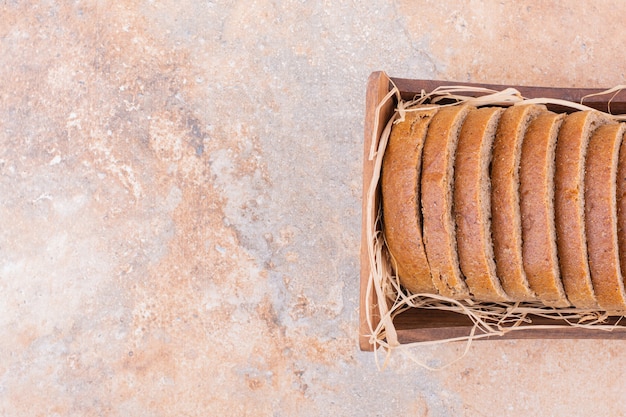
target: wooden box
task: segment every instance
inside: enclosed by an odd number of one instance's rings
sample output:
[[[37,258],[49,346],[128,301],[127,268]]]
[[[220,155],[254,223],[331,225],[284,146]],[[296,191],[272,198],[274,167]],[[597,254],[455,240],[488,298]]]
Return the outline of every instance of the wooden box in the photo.
[[[396,103],[392,100],[380,108],[379,125],[375,124],[378,105],[392,88],[391,81],[398,88],[403,99],[411,99],[422,91],[429,92],[442,85],[458,85],[483,87],[499,90],[509,87],[515,87],[525,98],[551,98],[562,99],[573,102],[580,102],[583,97],[604,90],[596,89],[508,86],[489,84],[458,83],[428,80],[414,80],[388,77],[384,72],[375,72],[370,75],[367,86],[366,102],[363,171],[363,194],[360,287],[360,350],[373,351],[369,336],[368,318],[376,325],[379,321],[376,300],[372,299],[369,310],[366,303],[367,289],[370,270],[367,246],[366,227],[367,191],[373,175],[374,162],[368,159],[375,127],[377,126],[376,138],[380,137],[383,129],[393,113]],[[404,344],[413,342],[439,340],[469,335],[473,326],[469,318],[458,313],[434,310],[426,310],[414,308],[400,314],[393,320],[399,343]],[[612,331],[561,326],[565,323],[558,320],[536,317],[532,317],[532,324],[541,328],[511,332],[501,336],[493,336],[479,340],[502,338],[527,338],[626,339],[626,320],[618,322]],[[587,97],[584,101],[585,105],[606,112],[610,108],[611,114],[626,114],[626,92],[621,92],[614,97],[608,95]],[[550,110],[561,112],[570,110],[564,107],[549,105]],[[611,318],[607,324],[616,323],[616,318]],[[559,325],[553,329],[549,327]]]

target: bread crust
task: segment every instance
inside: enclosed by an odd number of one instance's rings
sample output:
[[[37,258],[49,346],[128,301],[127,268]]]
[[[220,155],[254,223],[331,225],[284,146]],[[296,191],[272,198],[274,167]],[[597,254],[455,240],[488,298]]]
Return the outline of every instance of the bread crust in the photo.
[[[556,152],[555,193],[555,204],[557,243],[561,273],[561,278],[568,298],[573,305],[579,308],[596,309],[597,304],[589,269],[585,227],[584,190],[584,179],[585,161],[589,140],[594,131],[601,125],[606,124],[609,120],[596,111],[578,111],[567,116],[560,129]]]
[[[586,161],[585,186],[585,221],[590,271],[595,294],[599,307],[604,310],[611,311],[626,311],[626,295],[620,263],[617,232],[616,183],[620,147],[626,128],[625,124],[610,124],[601,126],[596,130],[590,140]]]
[[[411,111],[406,112],[404,120],[393,126],[385,152],[382,168],[382,197],[384,228],[386,243],[394,264],[400,283],[413,293],[438,293],[431,277],[430,270],[423,245],[420,206],[420,179],[423,144],[430,123],[438,108],[431,108],[427,110]]]
[[[464,105],[441,108],[431,122],[425,141],[423,153],[423,168],[421,182],[424,243],[434,283],[440,293],[451,298],[461,299],[469,297],[469,291],[460,270],[458,257],[455,224],[453,212],[454,163],[458,138],[464,119],[473,107]]]
[[[519,172],[523,141],[527,127],[531,120],[547,108],[542,105],[521,105],[510,107],[504,111],[500,119],[493,147],[493,157],[491,171],[492,232],[497,274],[506,293],[513,299],[517,301],[532,301],[537,299],[536,295],[530,288],[523,265],[522,246],[522,231],[519,190],[520,178]]]
[[[489,174],[489,167],[492,157],[492,146],[499,120],[504,110],[498,107],[489,107],[472,110],[468,115],[461,130],[456,155],[454,177],[454,206],[460,267],[470,291],[476,301],[508,301],[509,297],[504,291],[496,272],[491,231],[491,188]]]
[[[522,156],[520,164],[520,205],[522,224],[522,255],[524,267],[530,288],[545,305],[556,307],[566,307],[570,305],[561,282],[556,237],[554,206],[554,181],[556,144],[559,131],[566,114],[557,114],[550,112],[544,112],[535,118],[528,126],[522,148]]]

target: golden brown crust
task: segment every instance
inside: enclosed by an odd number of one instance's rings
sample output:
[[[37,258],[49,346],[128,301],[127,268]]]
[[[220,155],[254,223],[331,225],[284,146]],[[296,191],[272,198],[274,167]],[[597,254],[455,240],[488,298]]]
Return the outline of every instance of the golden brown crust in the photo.
[[[527,128],[522,148],[522,156],[520,164],[520,206],[522,222],[522,256],[527,279],[530,287],[544,304],[555,307],[565,307],[569,305],[560,277],[556,239],[554,208],[554,180],[556,143],[560,127],[566,115],[545,112],[534,119]]]
[[[585,188],[585,221],[590,270],[595,293],[599,307],[608,311],[626,311],[626,294],[620,265],[617,232],[616,183],[620,145],[626,128],[625,124],[612,124],[599,127],[594,133],[590,141],[586,161]]]
[[[438,110],[434,109],[407,112],[404,121],[393,126],[386,149],[382,169],[382,197],[385,235],[387,246],[396,266],[396,272],[402,285],[414,293],[437,293],[433,284],[423,244],[419,207],[421,159],[424,140],[430,122]]]
[[[491,233],[491,193],[489,171],[492,155],[492,146],[500,116],[504,109],[496,107],[489,107],[474,110],[469,113],[463,125],[459,139],[456,156],[454,178],[454,208],[457,230],[457,241],[461,271],[475,300],[484,301],[506,301],[510,299],[503,289],[497,276]]]
[[[497,274],[506,293],[513,299],[517,301],[529,301],[536,300],[536,294],[530,289],[524,269],[522,255],[522,232],[519,191],[520,176],[519,171],[523,140],[529,122],[541,112],[547,109],[542,105],[522,105],[511,107],[505,110],[501,117],[493,147],[493,156],[491,172],[491,181],[492,223],[493,243]]]
[[[421,182],[424,243],[434,283],[440,293],[446,296],[456,298],[465,298],[470,295],[459,267],[455,227],[452,208],[453,204],[452,192],[454,185],[454,162],[458,137],[463,121],[472,107],[466,106],[453,106],[440,109],[431,122],[426,138],[423,153],[423,168]]]
[[[596,309],[597,305],[590,274],[586,242],[584,202],[584,177],[585,161],[589,139],[596,128],[609,121],[599,113],[594,111],[580,111],[568,115],[560,129],[556,152],[555,195],[555,205],[557,240],[561,278],[568,298],[573,305],[579,308]]]

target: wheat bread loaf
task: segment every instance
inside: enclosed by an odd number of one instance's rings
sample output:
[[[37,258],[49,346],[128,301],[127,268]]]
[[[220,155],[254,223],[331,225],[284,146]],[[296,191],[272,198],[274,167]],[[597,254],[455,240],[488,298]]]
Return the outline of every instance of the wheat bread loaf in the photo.
[[[421,190],[423,222],[423,234],[426,253],[434,283],[440,293],[448,297],[459,299],[468,298],[469,292],[460,270],[457,249],[455,222],[453,215],[454,164],[459,133],[466,116],[473,107],[464,105],[441,108],[431,122],[425,141],[423,152],[423,167],[421,181]]]
[[[400,283],[413,293],[437,293],[432,280],[423,244],[420,205],[420,179],[423,144],[430,123],[438,108],[432,108],[427,110],[407,111],[403,120],[393,126],[386,149],[382,167],[382,198],[385,240],[396,270]]]
[[[492,146],[500,117],[504,110],[498,107],[487,107],[473,110],[467,115],[460,133],[456,154],[454,176],[454,209],[457,232],[457,241],[460,267],[473,298],[480,301],[507,301],[509,298],[502,287],[496,272],[491,232],[491,189],[489,171],[492,155]]]
[[[569,301],[578,308],[597,309],[597,304],[589,269],[585,225],[584,175],[585,169],[585,161],[590,137],[598,127],[610,121],[597,111],[578,111],[566,116],[559,132],[556,150],[555,197],[556,232],[559,261],[562,282]]]
[[[525,273],[531,289],[544,304],[554,307],[566,307],[570,305],[561,282],[556,239],[556,232],[554,208],[554,180],[556,147],[558,134],[566,114],[557,114],[550,112],[544,112],[531,121],[525,133],[520,164],[520,206],[522,225],[522,256]]]
[[[610,124],[601,126],[595,131],[590,140],[586,160],[586,167],[584,188],[585,192],[585,222],[590,272],[596,298],[600,308],[607,311],[626,311],[626,294],[620,265],[617,230],[616,186],[619,152],[626,125],[622,124]]]
[[[510,107],[504,111],[500,119],[493,147],[493,153],[491,173],[492,234],[497,274],[506,293],[513,299],[517,301],[529,301],[536,300],[536,296],[529,286],[523,264],[522,235],[519,189],[520,179],[519,170],[524,138],[528,124],[540,113],[547,110],[544,105],[519,105]]]

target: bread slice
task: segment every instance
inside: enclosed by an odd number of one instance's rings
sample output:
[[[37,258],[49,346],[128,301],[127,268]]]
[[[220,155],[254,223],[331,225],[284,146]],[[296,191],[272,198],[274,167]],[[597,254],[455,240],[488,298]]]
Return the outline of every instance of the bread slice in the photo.
[[[459,267],[455,226],[453,211],[454,166],[458,138],[464,119],[473,107],[465,105],[458,105],[440,109],[431,122],[426,138],[423,151],[423,166],[421,182],[421,188],[424,244],[434,283],[440,293],[448,297],[460,299],[469,297],[469,292]]]
[[[520,179],[519,170],[524,137],[527,127],[531,120],[547,108],[542,105],[522,105],[511,107],[505,110],[500,119],[493,147],[493,153],[491,173],[492,234],[497,274],[501,281],[503,289],[513,299],[517,301],[529,301],[536,300],[536,296],[529,286],[524,269],[522,255],[522,229],[520,207],[519,187]]]
[[[621,271],[626,271],[626,138],[624,138],[620,146],[617,175],[616,180],[616,192],[617,214],[617,231],[620,265]]]
[[[492,146],[496,133],[498,122],[504,110],[498,107],[488,107],[473,110],[469,113],[463,125],[459,138],[455,162],[454,179],[454,208],[457,231],[457,243],[461,270],[471,293],[476,301],[507,301],[509,298],[502,287],[496,272],[491,232],[491,188],[489,174],[489,168],[492,158]]]
[[[554,307],[566,307],[570,305],[565,293],[560,277],[556,237],[554,207],[554,187],[555,157],[558,133],[566,114],[557,114],[547,111],[538,116],[528,125],[522,147],[522,154],[520,164],[520,206],[522,226],[522,253],[523,265],[530,288],[544,304]]]
[[[626,311],[626,295],[620,263],[617,230],[616,184],[620,146],[626,129],[626,124],[609,124],[598,127],[590,140],[586,160],[586,169],[584,186],[585,194],[585,222],[590,271],[595,294],[600,308],[611,312]]]
[[[573,305],[579,308],[593,309],[597,308],[597,304],[590,275],[586,242],[584,198],[584,181],[585,161],[589,139],[596,128],[607,123],[609,119],[605,118],[601,113],[594,111],[578,111],[567,116],[560,129],[556,151],[555,194],[555,205],[557,240],[561,278],[568,298]]]
[[[423,244],[420,205],[420,179],[423,144],[431,120],[437,112],[437,107],[426,110],[408,111],[403,121],[393,126],[385,152],[382,168],[382,197],[384,230],[387,246],[395,265],[396,272],[402,285],[414,293],[437,293],[432,280]]]

